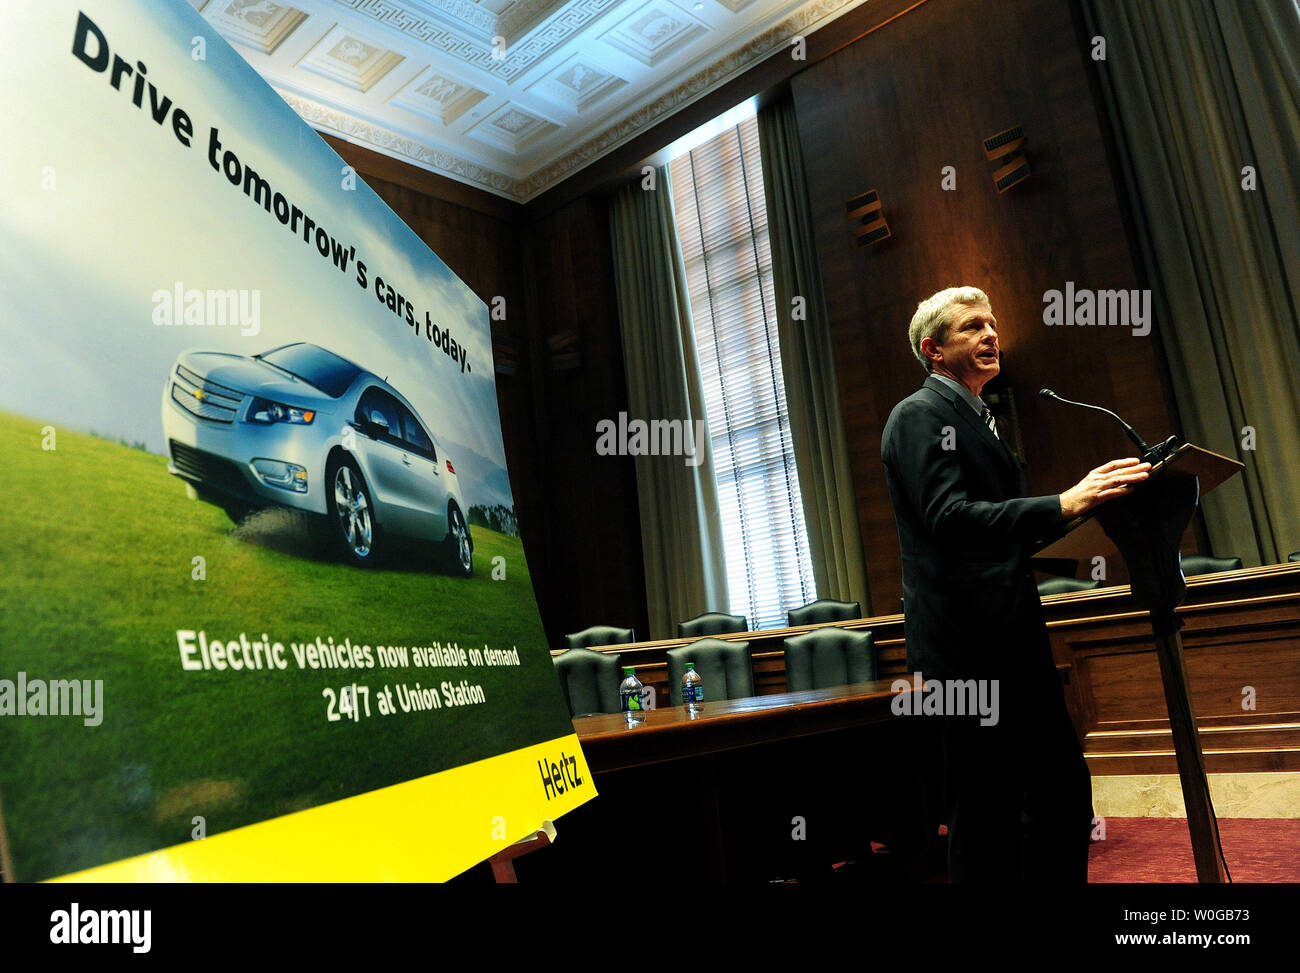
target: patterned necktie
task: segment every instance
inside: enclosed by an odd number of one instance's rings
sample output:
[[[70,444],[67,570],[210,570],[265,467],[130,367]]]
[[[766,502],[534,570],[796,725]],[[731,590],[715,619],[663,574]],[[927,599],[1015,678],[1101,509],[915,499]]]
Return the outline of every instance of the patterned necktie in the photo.
[[[993,415],[989,409],[985,406],[982,416],[985,423],[994,436],[1000,440],[1000,436],[998,433]]]

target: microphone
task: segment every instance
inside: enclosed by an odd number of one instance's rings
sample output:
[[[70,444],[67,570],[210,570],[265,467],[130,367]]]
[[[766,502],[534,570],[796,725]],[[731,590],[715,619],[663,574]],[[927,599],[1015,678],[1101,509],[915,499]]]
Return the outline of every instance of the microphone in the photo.
[[[1154,449],[1147,444],[1132,426],[1115,413],[1105,408],[1064,398],[1048,388],[1042,388],[1039,393],[1041,398],[1102,412],[1114,418],[1121,426],[1125,434],[1141,452],[1142,459],[1153,464],[1163,460],[1179,445],[1178,438],[1174,435]]]

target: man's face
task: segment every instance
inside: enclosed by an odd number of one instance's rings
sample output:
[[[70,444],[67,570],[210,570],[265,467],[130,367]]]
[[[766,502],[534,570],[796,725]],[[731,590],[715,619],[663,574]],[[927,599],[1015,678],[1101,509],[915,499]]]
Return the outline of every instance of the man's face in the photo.
[[[965,385],[978,395],[984,385],[1000,372],[998,339],[995,319],[988,305],[972,305],[958,304],[953,309],[953,319],[943,344],[938,344],[929,339],[922,342],[922,350],[932,361],[934,371],[951,377]]]

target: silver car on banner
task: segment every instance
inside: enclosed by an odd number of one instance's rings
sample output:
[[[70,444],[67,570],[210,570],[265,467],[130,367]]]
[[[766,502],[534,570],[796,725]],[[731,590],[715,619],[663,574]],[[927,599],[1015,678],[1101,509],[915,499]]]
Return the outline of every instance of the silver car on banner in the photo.
[[[185,481],[192,497],[221,506],[236,523],[258,508],[281,507],[317,515],[320,527],[346,559],[357,565],[373,565],[395,535],[439,544],[449,571],[467,577],[473,574],[473,543],[455,467],[409,402],[386,381],[338,355],[312,344],[295,342],[252,357],[219,351],[182,352],[165,384],[162,406],[163,428],[169,454],[169,472]]]

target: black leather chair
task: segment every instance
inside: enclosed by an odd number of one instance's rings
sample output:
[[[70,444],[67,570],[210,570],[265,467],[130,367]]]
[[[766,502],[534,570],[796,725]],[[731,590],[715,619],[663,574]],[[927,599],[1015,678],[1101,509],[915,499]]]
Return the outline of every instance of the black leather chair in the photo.
[[[571,716],[621,712],[620,684],[622,679],[619,655],[602,653],[583,647],[574,647],[552,658]]]
[[[873,632],[869,631],[857,631],[830,626],[784,639],[787,690],[791,692],[870,681],[877,677]]]
[[[623,644],[635,642],[635,636],[633,628],[625,628],[597,625],[585,629],[579,632],[564,635],[565,647],[570,649],[575,648]]]
[[[860,603],[840,601],[831,599],[820,599],[788,612],[788,625],[791,627],[837,621],[857,619],[862,617]]]
[[[1102,586],[1099,580],[1084,580],[1066,577],[1050,577],[1037,585],[1039,596],[1096,589]]]
[[[720,634],[744,632],[748,631],[748,623],[746,617],[717,612],[707,612],[689,620],[678,623],[678,637],[701,638]]]
[[[1219,558],[1201,555],[1192,555],[1181,558],[1181,568],[1185,577],[1209,574],[1241,569],[1243,565],[1242,559],[1238,557]]]
[[[749,697],[755,695],[749,641],[727,641],[706,637],[686,645],[666,651],[670,699],[672,705],[682,705],[681,682],[688,662],[693,662],[695,671],[701,676],[705,702]]]

